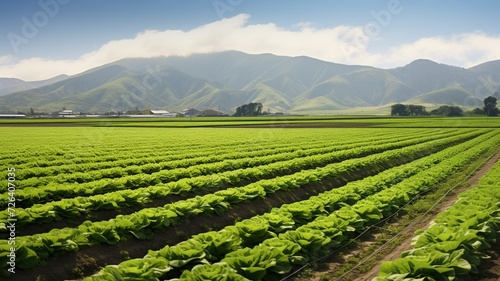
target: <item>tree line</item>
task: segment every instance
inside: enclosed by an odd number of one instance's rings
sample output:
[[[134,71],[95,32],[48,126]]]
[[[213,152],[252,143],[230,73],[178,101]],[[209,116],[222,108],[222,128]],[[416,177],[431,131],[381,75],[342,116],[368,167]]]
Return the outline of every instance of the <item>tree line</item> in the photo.
[[[263,107],[262,103],[248,103],[250,104],[245,104],[238,107],[237,106],[236,113],[233,115],[236,116],[256,116],[263,115],[262,111]]]
[[[425,108],[425,106],[409,104],[410,105],[400,104],[394,104],[391,108],[391,116],[425,116],[436,115],[453,117],[456,116],[463,116],[465,115],[463,111],[460,107],[456,106],[452,106],[444,105],[440,107],[429,112]]]
[[[391,116],[424,116],[435,115],[451,117],[460,116],[464,116],[465,114],[461,108],[457,106],[443,105],[438,108],[431,111],[430,112],[426,111],[425,106],[409,104],[407,105],[398,103],[391,106]],[[468,113],[475,114],[480,114],[490,116],[496,116],[500,114],[500,110],[496,107],[497,103],[497,98],[493,96],[488,96],[484,101],[484,108],[477,108]]]
[[[484,107],[482,108],[476,108],[470,112],[473,114],[478,114],[490,116],[495,116],[500,115],[500,109],[497,108],[497,98],[493,96],[488,96],[484,101]]]

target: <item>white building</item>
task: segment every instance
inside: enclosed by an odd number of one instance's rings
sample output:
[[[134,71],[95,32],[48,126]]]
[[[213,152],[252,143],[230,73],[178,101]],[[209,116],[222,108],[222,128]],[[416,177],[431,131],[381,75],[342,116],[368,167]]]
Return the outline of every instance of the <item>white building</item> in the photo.
[[[177,115],[177,113],[172,113],[166,110],[150,110],[150,114],[155,115],[159,117],[176,117]]]

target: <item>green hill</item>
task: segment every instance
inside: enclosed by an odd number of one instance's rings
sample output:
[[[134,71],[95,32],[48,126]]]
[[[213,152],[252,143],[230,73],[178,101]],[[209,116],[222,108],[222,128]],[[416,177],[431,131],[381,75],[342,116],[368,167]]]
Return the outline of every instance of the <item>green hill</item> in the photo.
[[[385,108],[392,103],[449,104],[470,107],[480,104],[485,97],[492,94],[498,87],[500,76],[500,61],[494,61],[467,69],[441,64],[427,60],[417,60],[405,66],[387,70],[366,66],[336,64],[307,57],[290,57],[268,54],[252,55],[234,51],[193,55],[186,57],[169,57],[125,59],[105,65],[32,89],[23,90],[0,97],[0,111],[9,112],[33,108],[39,111],[53,112],[64,107],[75,111],[92,112],[125,111],[137,108],[162,108],[172,111],[179,111],[186,108],[212,108],[230,112],[243,103],[262,102],[265,109],[297,113],[320,112],[358,108]],[[23,81],[0,79],[0,89],[21,83]]]
[[[418,96],[408,101],[409,103],[418,104],[425,104],[440,105],[444,104],[451,105],[459,105],[473,107],[481,106],[484,102],[482,100],[476,97],[471,93],[459,85],[454,85],[456,86],[451,86],[431,92]]]

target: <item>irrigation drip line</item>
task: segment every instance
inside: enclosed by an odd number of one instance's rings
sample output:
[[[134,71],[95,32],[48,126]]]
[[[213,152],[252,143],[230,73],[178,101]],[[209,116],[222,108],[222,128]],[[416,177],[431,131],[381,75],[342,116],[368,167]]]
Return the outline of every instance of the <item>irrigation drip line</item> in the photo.
[[[432,206],[419,217],[402,230],[396,234],[386,242],[378,248],[371,254],[363,259],[353,267],[343,274],[335,279],[333,280],[339,280],[366,262],[379,252],[390,243],[400,236],[401,236],[415,225],[420,222],[451,192],[464,183],[465,180],[470,178],[473,174],[477,172],[479,168],[492,159],[500,150],[497,150],[484,161],[482,162],[462,180],[452,187],[447,190]],[[314,263],[322,261],[341,251],[349,246],[368,232],[376,228],[381,229],[385,228],[378,226],[385,223],[409,205],[418,199],[423,195],[431,191],[432,190],[423,191],[419,193],[412,199],[389,216],[385,218],[377,223],[370,226],[368,228],[352,239],[346,244],[332,251],[328,254],[324,256],[311,261],[296,270],[280,280],[281,281],[285,281],[293,277]]]
[[[423,218],[427,216],[448,194],[464,183],[464,181],[472,176],[481,167],[496,155],[500,151],[496,151],[484,161],[482,162],[461,181],[446,191],[429,209],[416,220],[410,224],[401,231],[395,235],[377,249],[371,254],[363,259],[357,264],[342,275],[334,280],[339,280],[363,264],[368,260],[372,258],[373,256],[379,252],[386,246],[404,233],[410,229],[415,225],[423,220]],[[397,210],[400,211],[401,209]]]

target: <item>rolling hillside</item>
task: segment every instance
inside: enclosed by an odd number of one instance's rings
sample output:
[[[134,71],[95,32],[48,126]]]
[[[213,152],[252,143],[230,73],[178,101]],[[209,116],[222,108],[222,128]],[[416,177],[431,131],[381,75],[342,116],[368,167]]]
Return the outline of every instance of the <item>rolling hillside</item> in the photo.
[[[209,54],[200,54],[187,57],[170,57],[125,59],[89,70],[83,73],[69,77],[61,76],[59,80],[30,89],[26,89],[0,97],[0,112],[33,109],[49,112],[59,110],[63,107],[79,112],[125,111],[137,108],[160,108],[176,111],[186,108],[219,108],[229,113],[243,103],[262,102],[266,109],[291,112],[325,111],[364,107],[383,107],[396,102],[418,103],[433,106],[448,104],[470,107],[480,105],[483,99],[497,91],[500,74],[500,61],[493,61],[467,69],[441,64],[427,60],[417,60],[405,66],[386,70],[367,66],[345,65],[327,62],[307,57],[287,57],[268,54],[252,55],[234,51]],[[13,79],[2,79],[0,83],[1,90],[21,82]]]
[[[463,105],[470,106],[482,106],[484,101],[474,96],[460,85],[454,85],[434,91],[423,94],[409,100],[410,103],[419,104],[445,104],[463,106]]]
[[[59,75],[50,79],[39,81],[31,81],[29,82],[14,78],[0,78],[0,96],[2,96],[17,92],[22,91],[33,89],[61,81],[67,78],[67,75]]]

